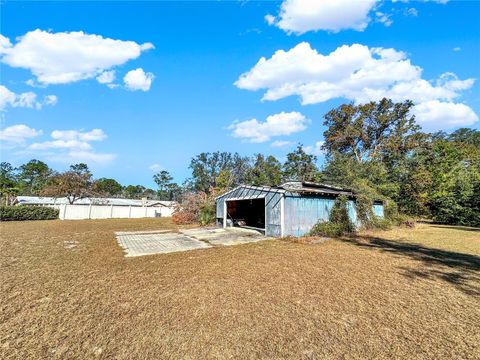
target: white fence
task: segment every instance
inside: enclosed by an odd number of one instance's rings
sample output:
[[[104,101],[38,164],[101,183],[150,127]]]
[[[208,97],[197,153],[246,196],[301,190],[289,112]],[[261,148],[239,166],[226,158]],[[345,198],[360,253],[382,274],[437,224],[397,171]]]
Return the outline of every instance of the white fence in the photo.
[[[173,209],[169,207],[148,207],[130,206],[108,205],[97,205],[63,204],[61,205],[55,205],[51,207],[59,209],[59,218],[63,220],[98,219],[123,218],[140,218],[163,217],[172,217]]]

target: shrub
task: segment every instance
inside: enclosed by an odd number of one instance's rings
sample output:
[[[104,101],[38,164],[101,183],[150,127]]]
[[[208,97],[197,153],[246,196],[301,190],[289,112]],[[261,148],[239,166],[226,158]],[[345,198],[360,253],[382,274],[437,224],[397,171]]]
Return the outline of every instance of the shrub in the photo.
[[[393,226],[404,226],[412,228],[416,226],[416,221],[410,216],[403,214],[398,211],[398,207],[395,202],[391,200],[384,201],[384,216],[385,222],[389,222],[388,228],[391,228]],[[385,229],[382,225],[382,221],[377,227]],[[377,222],[382,219],[377,217]]]
[[[369,225],[371,229],[375,229],[388,230],[392,228],[393,222],[389,219],[385,217],[380,217],[374,216],[370,222]]]
[[[374,200],[376,199],[380,199],[381,197],[376,190],[369,186],[366,181],[362,180],[357,180],[354,185],[354,191],[356,195],[356,199],[355,203],[357,214],[358,219],[360,224],[363,229],[372,229],[376,227],[375,222],[381,218],[376,217],[373,210]]]
[[[198,221],[200,225],[205,226],[213,224],[215,221],[216,215],[216,211],[215,207],[209,206],[204,206],[204,207],[200,209],[200,213]]]
[[[330,213],[328,222],[321,221],[315,225],[312,229],[309,234],[312,236],[319,236],[336,237],[351,233],[353,233],[355,230],[354,224],[352,223],[348,214],[347,202],[348,200],[346,196],[341,196],[336,199],[333,207]]]
[[[333,237],[337,237],[341,236],[345,234],[344,228],[341,224],[335,223],[333,223],[329,221],[323,221],[318,223],[312,228],[312,229],[309,234],[311,236],[320,236]]]
[[[216,206],[215,197],[224,190],[211,188],[209,194],[201,192],[186,194],[184,196],[181,203],[176,207],[172,216],[172,221],[176,224],[193,224],[198,223],[202,226],[210,225],[214,223],[216,218]]]
[[[59,210],[54,208],[38,206],[0,206],[0,221],[12,221],[35,220],[47,220],[58,219],[59,215]]]
[[[195,193],[183,194],[182,202],[175,207],[174,212],[172,216],[172,221],[176,224],[193,224],[198,222],[200,214],[200,210],[202,205],[205,201],[207,195],[202,192]]]

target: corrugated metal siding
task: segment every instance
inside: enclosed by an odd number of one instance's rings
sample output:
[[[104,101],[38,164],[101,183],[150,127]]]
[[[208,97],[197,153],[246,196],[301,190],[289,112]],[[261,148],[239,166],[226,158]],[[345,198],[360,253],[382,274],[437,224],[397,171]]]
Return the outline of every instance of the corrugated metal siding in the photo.
[[[329,215],[333,207],[335,200],[331,198],[297,196],[293,195],[294,196],[286,196],[285,201],[285,224],[284,235],[298,236],[302,236],[308,233],[317,222],[329,220]],[[353,223],[357,224],[357,215],[354,201],[349,200],[347,205],[349,216]]]
[[[357,213],[355,203],[356,202],[352,200],[348,200],[347,205],[348,214],[350,219],[355,226],[358,227],[361,225],[359,220],[357,217]]]
[[[281,199],[284,194],[278,193],[268,193],[265,199],[266,209],[266,236],[273,236],[277,237],[281,236]]]
[[[223,218],[224,212],[224,206],[223,199],[217,199],[216,204],[216,218]]]
[[[314,225],[320,220],[328,221],[329,215],[334,203],[334,199],[312,197],[290,196],[286,196],[285,201],[285,210],[284,208],[285,224],[284,235],[301,236],[309,232]]]

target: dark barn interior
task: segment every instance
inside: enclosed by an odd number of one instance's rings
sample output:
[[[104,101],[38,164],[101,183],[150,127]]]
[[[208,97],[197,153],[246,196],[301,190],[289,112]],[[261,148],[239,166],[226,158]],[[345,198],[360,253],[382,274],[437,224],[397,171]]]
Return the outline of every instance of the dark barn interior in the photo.
[[[259,229],[265,230],[265,198],[260,199],[236,200],[227,201],[227,209],[228,219],[232,220],[234,226]]]

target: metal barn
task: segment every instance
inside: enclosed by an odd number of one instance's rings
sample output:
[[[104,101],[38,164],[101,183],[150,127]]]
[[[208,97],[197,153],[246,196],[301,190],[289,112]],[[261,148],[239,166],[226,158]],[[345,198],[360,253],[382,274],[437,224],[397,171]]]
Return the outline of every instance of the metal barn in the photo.
[[[218,225],[224,227],[236,226],[254,229],[264,232],[268,236],[280,237],[285,236],[301,236],[307,234],[317,222],[321,220],[328,221],[330,212],[337,196],[346,195],[349,199],[348,204],[349,216],[353,222],[357,224],[357,217],[355,207],[355,196],[352,191],[328,185],[308,182],[289,182],[277,187],[252,186],[242,185],[216,198],[216,216]],[[374,214],[383,217],[383,205],[379,202],[374,204]]]

